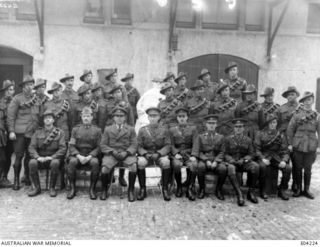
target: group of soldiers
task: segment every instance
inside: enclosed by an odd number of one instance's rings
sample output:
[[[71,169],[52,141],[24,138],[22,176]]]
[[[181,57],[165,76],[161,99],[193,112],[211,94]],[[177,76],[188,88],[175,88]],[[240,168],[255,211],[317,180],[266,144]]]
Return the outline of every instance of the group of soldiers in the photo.
[[[29,177],[33,185],[28,195],[35,196],[41,193],[38,169],[50,169],[50,196],[54,197],[58,194],[55,189],[58,173],[64,169],[71,187],[66,198],[73,199],[76,193],[76,169],[87,168],[91,170],[89,195],[92,200],[97,198],[96,185],[100,175],[101,183],[101,200],[107,200],[112,182],[114,170],[116,166],[128,169],[128,185],[123,175],[124,169],[120,169],[119,183],[123,186],[128,186],[128,201],[136,200],[135,183],[137,175],[140,188],[136,199],[143,200],[147,197],[145,168],[154,165],[161,167],[161,182],[163,199],[168,202],[171,198],[170,187],[176,182],[175,197],[183,197],[184,187],[189,200],[201,199],[205,197],[205,175],[209,170],[217,175],[217,182],[215,194],[218,199],[224,200],[223,185],[228,177],[236,193],[238,206],[244,206],[244,199],[237,174],[244,172],[248,173],[247,185],[248,185],[247,199],[254,203],[259,203],[255,192],[258,185],[261,199],[267,199],[266,187],[269,180],[266,171],[269,166],[282,172],[282,178],[278,190],[278,196],[285,201],[289,199],[287,191],[291,173],[293,178],[292,188],[294,197],[304,196],[310,199],[315,197],[310,191],[312,165],[315,161],[320,127],[319,114],[312,109],[314,94],[306,91],[298,102],[299,92],[294,86],[290,86],[282,95],[288,102],[280,106],[273,101],[275,89],[267,87],[261,97],[265,99],[261,104],[256,101],[256,88],[238,75],[239,71],[237,63],[231,61],[225,69],[227,78],[218,82],[211,81],[210,70],[202,69],[198,79],[190,89],[186,87],[188,76],[181,71],[176,78],[173,73],[168,73],[164,79],[155,81],[161,86],[160,93],[165,96],[159,103],[144,110],[150,123],[140,128],[137,134],[133,126],[138,117],[136,105],[141,95],[132,85],[134,74],[127,74],[122,80],[125,85],[117,83],[117,71],[111,71],[102,83],[91,83],[93,73],[87,69],[80,78],[83,83],[76,93],[73,89],[74,76],[68,74],[61,78],[60,83],[54,82],[47,93],[52,95],[52,100],[45,95],[46,81],[40,79],[35,82],[31,76],[26,76],[21,84],[22,93],[14,96],[14,84],[8,80],[4,82],[0,110],[1,137],[0,158],[3,162],[0,170],[2,183],[6,182],[13,149],[15,153],[13,190],[18,190],[20,186],[20,174],[22,158],[24,157],[24,183],[29,184]],[[184,165],[187,169],[187,180],[182,184],[181,169]],[[200,190],[194,189],[197,178]],[[302,176],[305,183],[302,188]]]

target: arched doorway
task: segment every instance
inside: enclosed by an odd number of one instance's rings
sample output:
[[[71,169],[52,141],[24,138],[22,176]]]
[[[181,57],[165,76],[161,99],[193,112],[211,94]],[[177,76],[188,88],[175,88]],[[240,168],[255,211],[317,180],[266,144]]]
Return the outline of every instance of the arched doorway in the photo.
[[[226,77],[224,70],[228,63],[228,62],[233,61],[238,63],[239,71],[239,76],[245,78],[249,84],[254,84],[258,89],[259,66],[252,62],[243,58],[231,55],[223,54],[209,54],[196,57],[183,61],[178,64],[178,71],[186,72],[188,76],[188,85],[189,87],[194,84],[197,78],[200,73],[201,69],[207,68],[211,73],[212,80],[217,82],[221,79],[227,78]]]
[[[0,46],[0,88],[2,88],[2,84],[4,80],[8,79],[16,81],[16,85],[22,81],[23,80],[23,76],[27,74],[31,74],[32,76],[33,61],[33,57],[21,51],[8,47],[4,46]],[[21,91],[21,88],[16,86],[16,93],[20,93],[18,92]]]

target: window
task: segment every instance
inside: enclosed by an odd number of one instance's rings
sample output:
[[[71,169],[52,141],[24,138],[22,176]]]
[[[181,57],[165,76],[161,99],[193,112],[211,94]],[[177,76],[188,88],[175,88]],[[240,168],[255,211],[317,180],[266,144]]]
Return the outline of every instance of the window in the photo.
[[[246,30],[251,31],[262,31],[264,30],[265,12],[265,2],[264,2],[260,0],[247,0],[246,5],[245,27]]]
[[[237,1],[236,5],[232,9],[228,7],[228,3],[224,0],[205,0],[204,2],[204,6],[202,20],[202,27],[204,28],[221,29],[225,29],[234,30],[238,29],[238,13],[239,13],[238,9],[239,1]]]
[[[18,1],[18,6],[16,14],[16,19],[19,20],[36,20],[35,6],[34,1],[36,0],[26,0],[22,1]]]
[[[101,0],[86,0],[85,11],[83,22],[87,23],[104,24],[105,18],[104,20],[103,5],[103,1]]]
[[[308,18],[307,27],[307,33],[320,33],[320,4],[318,3],[310,3],[309,6]]]
[[[196,23],[196,15],[194,9],[193,11],[191,0],[178,0],[176,18],[176,25],[177,27],[188,28],[194,28]]]
[[[119,24],[130,25],[131,23],[131,0],[113,0],[113,10],[111,22],[113,24]]]

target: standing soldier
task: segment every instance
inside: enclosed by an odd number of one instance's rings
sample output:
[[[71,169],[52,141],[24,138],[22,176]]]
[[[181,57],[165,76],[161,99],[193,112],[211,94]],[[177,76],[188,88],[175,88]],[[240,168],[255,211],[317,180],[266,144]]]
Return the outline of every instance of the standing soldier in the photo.
[[[96,190],[96,184],[99,177],[100,168],[98,159],[100,152],[101,130],[99,127],[92,125],[93,115],[92,109],[89,107],[83,107],[81,114],[82,124],[77,125],[73,128],[69,144],[69,151],[68,164],[66,168],[67,172],[68,179],[70,183],[71,189],[66,197],[69,199],[73,199],[76,193],[75,191],[76,175],[76,169],[82,166],[91,168],[90,189],[89,191],[90,199],[93,200],[97,199]]]
[[[84,84],[91,86],[92,86],[92,81],[93,75],[91,70],[86,69],[82,72],[84,73],[80,76],[80,81],[84,82],[83,86],[84,85],[86,85]]]
[[[93,99],[99,106],[99,116],[100,116],[98,124],[102,131],[103,131],[106,125],[106,122],[109,117],[109,113],[107,110],[107,102],[103,97],[102,86],[101,84],[97,82],[92,85],[92,89],[91,90],[93,95]]]
[[[6,157],[5,162],[1,164],[3,167],[2,171],[0,174],[0,186],[8,187],[12,186],[11,182],[9,181],[7,177],[10,169],[11,163],[11,157],[13,153],[14,149],[13,148],[13,141],[9,139],[9,131],[7,123],[8,108],[10,103],[11,102],[15,92],[15,85],[14,81],[6,80],[3,83],[3,84],[2,88],[0,92],[4,94],[0,101],[0,111],[2,112],[3,116],[2,116],[4,123],[4,132],[6,136],[5,157]]]
[[[70,133],[72,126],[72,116],[71,107],[69,101],[65,99],[62,99],[62,86],[61,84],[57,82],[53,82],[53,83],[50,90],[48,90],[48,94],[54,95],[53,96],[52,100],[51,100],[45,104],[44,109],[45,110],[49,110],[49,109],[53,112],[54,116],[54,121],[55,119],[54,125],[60,129],[62,129],[64,133],[66,143],[69,141]]]
[[[238,74],[239,72],[237,63],[233,62],[229,62],[227,67],[225,68],[225,72],[228,76],[228,78],[224,80],[229,86],[230,88],[230,96],[240,102],[242,101],[242,92],[246,90],[247,84],[246,80],[238,76]]]
[[[176,125],[176,116],[175,111],[178,107],[182,105],[182,102],[180,101],[176,98],[174,98],[174,90],[172,84],[168,82],[164,83],[160,91],[160,93],[166,96],[166,98],[165,99],[160,101],[158,105],[159,110],[160,108],[161,114],[161,122],[168,128],[172,127],[172,126]]]
[[[14,151],[16,156],[14,166],[14,183],[13,190],[20,190],[20,175],[22,158],[23,158],[25,154],[24,163],[24,170],[25,184],[30,185],[29,173],[29,169],[28,165],[30,158],[29,154],[28,149],[31,139],[31,137],[38,126],[39,118],[39,107],[37,104],[37,97],[33,92],[33,88],[35,81],[31,76],[26,75],[20,85],[22,88],[22,93],[19,94],[13,97],[8,109],[8,115],[7,119],[8,123],[9,135],[10,140],[14,141]]]
[[[146,178],[145,168],[150,164],[154,163],[161,168],[162,172],[162,187],[163,197],[165,201],[171,201],[170,195],[168,189],[168,185],[170,181],[171,176],[171,172],[170,161],[168,154],[170,153],[170,145],[171,145],[169,133],[167,129],[159,123],[161,110],[158,108],[153,107],[146,110],[149,118],[150,124],[140,129],[138,135],[138,175],[140,186],[140,190],[138,200],[143,200],[147,196],[146,191],[146,186],[145,182]]]
[[[101,200],[106,200],[108,196],[108,191],[110,187],[112,179],[114,167],[120,163],[123,167],[128,167],[129,171],[129,178],[128,201],[132,203],[135,199],[135,195],[134,186],[136,178],[137,166],[137,160],[136,156],[137,148],[137,139],[135,131],[133,127],[126,124],[126,118],[127,112],[125,108],[119,107],[115,107],[112,113],[114,120],[114,124],[106,127],[103,133],[102,138],[100,145],[100,149],[104,156],[102,162],[101,178],[102,188]]]
[[[299,103],[298,103],[297,99],[300,95],[297,89],[293,86],[289,86],[287,90],[283,92],[282,96],[287,99],[287,103],[284,104],[279,107],[276,112],[278,120],[278,127],[279,131],[283,133],[287,139],[287,129],[290,121],[294,113],[298,111],[299,107]],[[294,167],[296,167],[295,160],[293,156],[293,152],[290,152],[290,157],[292,164],[292,189],[294,193],[297,189],[296,182],[296,175],[295,173],[297,169]]]
[[[110,90],[111,90],[117,86],[120,85],[122,95],[122,99],[127,102],[128,102],[127,93],[125,87],[117,83],[117,78],[118,74],[117,73],[117,69],[113,69],[115,70],[111,70],[105,77],[106,82],[104,82],[102,83],[103,95],[106,100],[107,100],[112,96],[109,94]]]
[[[125,83],[125,88],[127,92],[127,97],[133,111],[134,117],[134,123],[136,122],[137,118],[138,118],[136,105],[140,98],[140,95],[137,89],[134,87],[132,85],[134,78],[134,74],[128,73],[125,77],[120,80]]]
[[[57,179],[61,165],[62,160],[63,160],[67,150],[64,133],[61,129],[54,127],[54,113],[50,110],[46,110],[43,115],[44,119],[44,128],[40,128],[33,134],[29,148],[31,159],[29,163],[30,175],[34,187],[28,194],[28,196],[32,197],[37,195],[41,193],[40,181],[39,178],[38,169],[50,169],[50,196],[55,198],[57,194],[55,188]]]
[[[92,124],[99,126],[99,120],[101,116],[98,114],[100,114],[99,107],[98,103],[94,100],[92,96],[91,87],[86,84],[84,84],[77,91],[80,98],[78,102],[75,107],[73,115],[73,126],[76,126],[77,124],[81,124],[82,120],[81,119],[81,113],[83,108],[87,106],[91,108],[93,112],[93,117]]]
[[[64,77],[60,79],[60,82],[65,85],[65,88],[62,93],[62,98],[68,100],[71,105],[72,109],[78,101],[79,99],[79,97],[76,91],[74,90],[73,89],[74,81],[74,77],[73,75],[65,74],[65,76]]]
[[[259,181],[260,185],[260,194],[262,199],[267,199],[266,190],[266,167],[271,166],[282,171],[282,177],[278,192],[278,196],[284,200],[288,200],[289,198],[286,193],[291,173],[291,166],[289,162],[289,155],[287,143],[286,139],[283,133],[277,130],[277,123],[278,121],[276,116],[272,114],[268,114],[265,123],[265,128],[257,133],[255,140],[255,146],[257,155],[259,159],[260,167],[260,177]]]
[[[238,118],[242,118],[247,120],[248,121],[246,131],[248,136],[253,140],[254,140],[255,132],[259,130],[260,129],[261,117],[261,108],[260,104],[256,101],[255,100],[256,89],[254,85],[250,84],[248,86],[245,91],[242,91],[243,95],[244,101],[240,102],[237,107],[235,111],[235,116]]]
[[[264,102],[262,103],[261,104],[261,114],[262,114],[261,118],[261,122],[260,126],[262,129],[264,125],[265,126],[266,119],[268,118],[268,115],[275,115],[277,110],[280,106],[281,105],[274,103],[273,98],[274,100],[274,89],[270,87],[266,87],[263,94],[260,95],[260,96],[265,98]]]
[[[174,97],[179,99],[181,102],[185,103],[188,99],[192,98],[192,92],[186,86],[187,80],[187,76],[184,72],[180,72],[175,80],[176,84],[177,82],[177,86],[174,90]]]
[[[189,113],[187,108],[180,106],[175,112],[177,117],[178,125],[170,128],[170,134],[172,146],[171,150],[172,158],[172,164],[174,172],[177,185],[175,196],[178,197],[182,197],[181,171],[182,166],[187,166],[187,179],[186,184],[188,188],[187,192],[187,196],[190,200],[194,200],[195,198],[193,191],[196,174],[196,160],[191,158],[192,145],[194,141],[197,136],[197,132],[196,127],[188,124],[188,115]]]
[[[255,154],[253,145],[252,141],[249,137],[244,134],[244,123],[247,121],[244,119],[233,119],[234,127],[234,134],[227,137],[225,139],[224,151],[225,155],[225,160],[228,166],[228,174],[236,174],[236,171],[243,172],[247,172],[248,176],[249,184],[248,183],[249,189],[247,195],[247,199],[254,203],[258,203],[258,200],[255,194],[255,186],[259,177],[259,165],[253,161]],[[244,203],[242,199],[242,196],[239,191],[237,191],[238,197],[238,202],[239,206],[243,206]]]
[[[45,93],[47,83],[46,80],[42,79],[37,79],[36,84],[35,82],[34,90],[36,91],[37,101],[38,106],[39,104],[40,112],[40,116],[43,114],[44,110],[44,106],[50,99]],[[42,124],[43,122],[43,121],[39,123]]]
[[[314,195],[310,191],[311,176],[312,170],[312,166],[316,159],[317,154],[317,150],[319,146],[320,128],[320,121],[318,112],[312,110],[312,106],[314,102],[314,94],[310,92],[305,92],[299,101],[299,102],[303,104],[303,109],[298,112],[299,113],[294,114],[290,121],[287,131],[288,141],[289,145],[288,147],[291,152],[293,151],[294,165],[296,180],[297,188],[293,195],[295,197],[299,197],[301,194],[310,199],[314,199]],[[302,191],[302,170],[304,170],[304,191]]]
[[[209,70],[205,68],[203,69],[202,69],[200,74],[198,77],[198,79],[203,81],[205,86],[206,98],[211,101],[215,101],[216,97],[216,92],[219,86],[219,83],[211,81],[211,74]]]
[[[173,87],[174,89],[177,85],[175,81],[175,77],[174,73],[170,72],[167,72],[167,73],[164,79],[163,78],[163,82],[169,82]]]
[[[212,103],[212,106],[210,110],[210,113],[214,113],[214,114],[218,115],[219,119],[217,128],[217,132],[222,135],[225,136],[232,134],[233,128],[233,126],[231,122],[235,117],[235,110],[238,104],[236,100],[230,97],[230,90],[229,85],[225,83],[221,83],[217,91],[216,92],[218,97],[217,97],[216,101]]]
[[[186,101],[186,105],[185,105],[189,111],[189,122],[192,124],[196,125],[198,133],[201,133],[205,128],[203,121],[203,118],[207,115],[208,115],[210,107],[211,107],[211,102],[207,99],[206,99],[204,95],[205,93],[205,86],[203,81],[199,80],[197,80],[195,84],[190,88],[192,89],[194,93],[192,98]]]

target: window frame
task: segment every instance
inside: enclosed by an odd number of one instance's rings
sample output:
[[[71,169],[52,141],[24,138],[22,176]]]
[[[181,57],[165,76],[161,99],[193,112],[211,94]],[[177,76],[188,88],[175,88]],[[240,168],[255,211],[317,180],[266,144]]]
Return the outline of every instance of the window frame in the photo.
[[[128,0],[130,10],[130,14],[129,18],[115,18],[114,15],[115,8],[115,4],[114,4],[116,0],[112,0],[111,17],[111,24],[120,25],[132,25],[132,1],[130,0]]]
[[[318,2],[309,2],[308,5],[308,13],[307,18],[306,29],[306,33],[309,34],[320,34],[320,27],[317,29],[313,29],[315,28],[310,29],[309,25],[310,11],[311,7],[309,6],[314,5],[319,5],[317,6],[319,9],[320,12],[320,3]],[[319,18],[320,20],[320,15]]]
[[[265,31],[266,17],[266,8],[267,10],[266,2],[255,0],[246,0],[245,3],[245,15],[244,22],[245,30],[248,31],[261,31],[261,32]],[[261,2],[263,5],[263,9],[261,19],[261,23],[260,25],[254,24],[247,24],[246,22],[246,18],[248,13],[247,8],[248,3],[250,3],[251,2]]]
[[[104,6],[104,2],[103,0],[99,0],[101,5],[102,12],[100,16],[86,16],[87,12],[87,4],[89,0],[84,0],[84,8],[83,19],[83,23],[90,24],[104,24],[105,22],[105,15]]]

